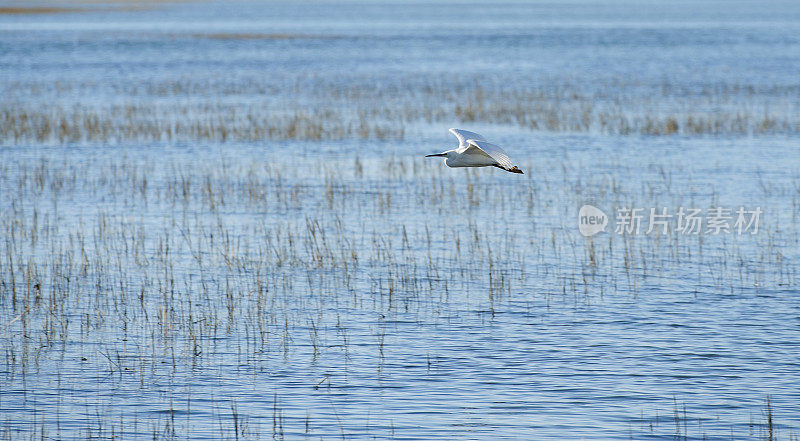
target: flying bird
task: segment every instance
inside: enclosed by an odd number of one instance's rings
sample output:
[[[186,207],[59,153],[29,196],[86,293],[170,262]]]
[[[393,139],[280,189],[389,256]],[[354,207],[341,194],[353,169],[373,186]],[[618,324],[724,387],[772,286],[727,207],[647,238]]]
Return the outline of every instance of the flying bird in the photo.
[[[459,147],[442,153],[426,155],[426,157],[446,157],[445,164],[449,167],[478,167],[493,166],[509,172],[522,174],[523,172],[517,166],[513,165],[507,153],[500,147],[485,140],[484,137],[476,133],[460,129],[452,128],[448,130],[453,133],[459,140]]]

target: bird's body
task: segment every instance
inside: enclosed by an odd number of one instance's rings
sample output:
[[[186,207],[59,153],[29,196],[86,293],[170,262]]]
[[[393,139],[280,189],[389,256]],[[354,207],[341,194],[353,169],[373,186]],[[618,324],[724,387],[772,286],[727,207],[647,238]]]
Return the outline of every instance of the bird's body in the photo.
[[[494,166],[513,173],[523,173],[517,166],[513,165],[506,152],[498,146],[487,141],[480,135],[476,133],[459,129],[451,128],[450,131],[459,139],[459,147],[439,154],[435,154],[427,155],[427,157],[446,157],[445,164],[449,167],[477,167]]]

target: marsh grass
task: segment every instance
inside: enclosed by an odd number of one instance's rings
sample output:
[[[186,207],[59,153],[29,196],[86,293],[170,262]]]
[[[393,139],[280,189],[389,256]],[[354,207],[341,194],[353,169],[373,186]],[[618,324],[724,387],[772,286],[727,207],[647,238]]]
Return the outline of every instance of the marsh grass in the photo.
[[[745,85],[712,85],[694,92],[669,83],[645,88],[635,84],[599,84],[588,90],[584,86],[545,79],[538,82],[511,85],[469,77],[450,82],[440,78],[408,79],[409,87],[400,87],[402,78],[376,84],[370,79],[336,79],[313,77],[262,79],[248,77],[216,81],[186,79],[137,83],[70,83],[43,84],[35,81],[5,85],[5,97],[0,104],[0,144],[46,143],[111,143],[159,141],[220,141],[368,139],[398,139],[418,130],[420,125],[491,123],[525,128],[532,131],[601,133],[605,134],[662,136],[679,135],[750,135],[800,132],[800,120],[796,86],[757,87]],[[110,105],[74,97],[113,95]]]
[[[645,416],[643,411],[639,418],[634,419],[630,422],[642,431],[640,436],[661,437],[669,437],[677,441],[696,439],[708,439],[716,437],[723,439],[749,439],[769,441],[785,440],[792,441],[798,439],[797,434],[789,427],[777,427],[772,415],[771,398],[766,396],[758,416],[751,415],[750,421],[737,431],[732,426],[730,436],[709,435],[707,426],[714,425],[714,420],[706,415],[699,414],[691,409],[686,403],[679,403],[675,398],[672,408],[666,412],[657,410],[653,412],[652,416]]]
[[[65,14],[107,12],[142,11],[154,8],[152,2],[123,0],[119,1],[78,1],[64,2],[62,6],[0,6],[0,15],[26,15]]]
[[[18,6],[16,7],[0,7],[0,14],[7,14],[11,15],[22,14],[45,14],[64,13],[85,12],[86,9],[70,7],[48,7],[44,6],[36,7],[26,7]]]
[[[297,158],[291,167],[278,157],[270,161],[246,161],[237,155],[208,160],[111,157],[92,161],[79,158],[18,160],[2,164],[2,242],[0,317],[4,338],[0,341],[4,383],[22,386],[53,375],[64,388],[79,386],[70,372],[93,372],[118,387],[151,394],[166,382],[179,384],[190,373],[212,372],[233,363],[245,378],[276,368],[276,359],[292,364],[369,355],[377,376],[385,372],[388,358],[399,349],[398,336],[387,324],[410,319],[420,327],[442,322],[455,313],[494,317],[518,307],[520,297],[546,311],[558,303],[583,308],[615,298],[636,299],[659,279],[681,279],[731,295],[798,285],[797,265],[781,257],[797,239],[797,228],[780,228],[765,217],[764,234],[741,241],[674,235],[650,238],[604,235],[587,242],[575,233],[574,212],[587,192],[633,206],[654,196],[653,189],[674,188],[660,197],[683,193],[669,172],[655,168],[641,187],[624,186],[606,177],[584,179],[574,163],[563,162],[559,173],[545,173],[544,165],[522,164],[532,172],[508,187],[495,180],[499,175],[470,170],[456,176],[436,161],[364,158],[331,162],[315,157]],[[69,398],[89,408],[80,424],[62,427],[58,412],[75,414],[74,407],[29,402],[23,406],[42,415],[22,426],[10,420],[3,423],[5,435],[113,437],[134,430],[164,439],[191,433],[198,420],[191,408],[211,413],[219,438],[279,436],[290,430],[334,424],[337,431],[355,430],[347,420],[305,416],[304,428],[284,418],[276,395],[272,423],[256,417],[224,396],[176,408],[170,397],[159,396],[156,414],[139,416],[105,402]],[[308,379],[308,390],[325,395],[338,380],[335,371]],[[64,368],[63,373],[48,368],[55,362]],[[762,190],[771,193],[779,190],[765,185]],[[302,170],[320,170],[314,177]],[[664,201],[678,206],[682,199]]]
[[[71,32],[38,36],[28,42],[42,53],[18,53],[14,41],[28,39],[26,31],[7,33],[13,75],[0,84],[0,369],[0,439],[204,438],[209,439],[430,437],[419,429],[426,423],[448,436],[490,437],[489,429],[513,427],[542,411],[607,417],[607,405],[622,424],[642,401],[656,410],[631,421],[631,438],[743,437],[793,440],[791,392],[776,386],[763,407],[760,392],[741,391],[736,404],[681,403],[660,388],[619,398],[616,391],[597,390],[582,403],[575,391],[558,394],[565,381],[597,380],[597,372],[619,366],[616,359],[591,367],[592,358],[605,359],[607,346],[623,345],[619,357],[669,371],[652,379],[690,388],[686,373],[654,359],[682,348],[696,356],[706,338],[684,330],[704,326],[693,319],[729,320],[724,313],[697,313],[704,308],[785,307],[798,287],[800,173],[787,167],[754,179],[747,163],[739,177],[753,185],[744,202],[768,206],[758,235],[742,237],[668,234],[640,237],[603,234],[587,240],[576,233],[575,210],[587,200],[605,208],[628,206],[715,206],[731,199],[705,176],[731,176],[722,165],[702,170],[605,147],[597,157],[571,154],[572,143],[523,156],[526,175],[513,177],[496,170],[451,170],[373,140],[352,156],[323,151],[348,145],[323,141],[416,139],[430,127],[491,125],[494,130],[604,134],[603,143],[643,135],[649,138],[632,148],[663,148],[656,136],[727,137],[800,133],[800,86],[638,78],[603,79],[495,72],[398,69],[370,60],[369,69],[346,71],[325,58],[305,69],[296,65],[328,39],[346,54],[366,48],[349,39],[377,40],[382,37],[249,32],[200,33]],[[147,9],[159,2],[86,0],[87,7],[0,8],[0,15]],[[627,320],[637,321],[613,342],[581,342]],[[668,336],[700,340],[647,346],[648,329],[669,328]],[[777,315],[760,316],[772,322],[736,326],[770,334],[783,325]],[[532,372],[518,354],[530,355],[537,365],[556,359],[554,372]],[[500,396],[506,387],[527,396],[483,404],[485,390]],[[748,371],[754,375],[785,375],[771,365]],[[590,369],[568,371],[576,353]],[[181,64],[153,59],[164,53],[177,54]],[[498,362],[514,368],[491,379]],[[711,383],[713,373],[703,372],[691,380]],[[773,348],[791,347],[775,332]],[[569,404],[558,409],[552,393]],[[623,376],[604,376],[609,385]],[[715,367],[700,355],[696,363]],[[278,60],[288,51],[298,58]]]

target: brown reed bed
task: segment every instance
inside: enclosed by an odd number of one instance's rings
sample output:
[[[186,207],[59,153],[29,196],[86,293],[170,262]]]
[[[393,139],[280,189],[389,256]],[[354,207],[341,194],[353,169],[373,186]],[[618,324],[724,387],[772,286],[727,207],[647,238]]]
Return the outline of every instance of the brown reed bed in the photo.
[[[45,14],[68,13],[85,12],[89,10],[84,8],[66,7],[38,6],[24,6],[10,7],[6,6],[4,7],[0,7],[0,15],[10,15],[33,14]]]
[[[515,126],[535,131],[661,136],[679,135],[704,136],[787,134],[800,132],[800,111],[796,101],[787,98],[798,92],[789,88],[763,89],[741,86],[719,85],[688,95],[676,86],[662,84],[656,96],[631,95],[625,91],[626,85],[599,87],[592,93],[579,92],[577,85],[562,84],[525,87],[489,86],[476,81],[456,85],[430,80],[415,88],[403,90],[393,83],[374,86],[332,84],[328,78],[283,78],[275,82],[246,79],[235,81],[178,80],[132,84],[64,83],[52,84],[30,83],[7,85],[8,95],[0,104],[0,144],[47,143],[211,140],[220,142],[295,139],[368,139],[403,138],[420,125],[487,123]],[[122,103],[110,105],[72,101],[78,91],[83,94],[93,90],[100,94],[114,93]]]
[[[152,9],[156,4],[156,2],[135,0],[135,1],[122,0],[120,1],[75,1],[65,2],[66,6],[0,6],[0,15],[32,15],[55,14],[85,13],[96,12],[111,12],[140,11]],[[103,6],[87,6],[92,4],[98,4]],[[181,0],[170,0],[172,2]],[[77,5],[88,5],[86,6],[75,6]]]

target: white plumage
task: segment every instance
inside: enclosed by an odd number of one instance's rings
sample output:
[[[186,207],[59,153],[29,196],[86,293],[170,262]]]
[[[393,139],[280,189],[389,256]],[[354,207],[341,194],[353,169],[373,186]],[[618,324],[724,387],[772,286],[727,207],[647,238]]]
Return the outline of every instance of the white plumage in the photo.
[[[459,139],[459,147],[442,153],[427,155],[427,157],[446,157],[445,164],[450,167],[475,167],[494,166],[513,173],[523,173],[518,167],[513,164],[505,151],[500,147],[485,140],[483,136],[473,132],[461,129],[451,128],[450,131]]]

